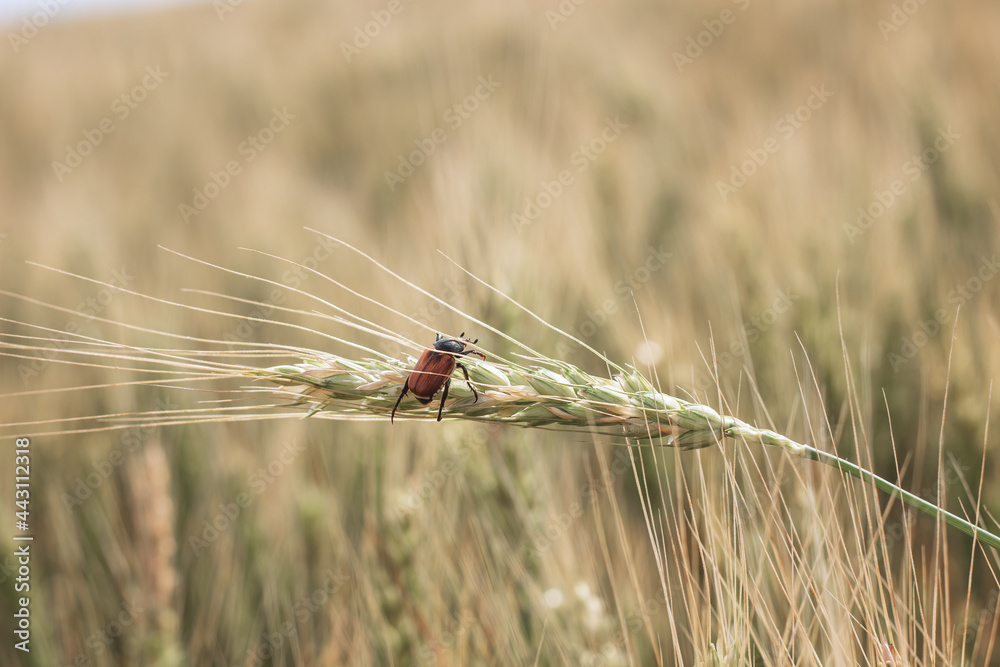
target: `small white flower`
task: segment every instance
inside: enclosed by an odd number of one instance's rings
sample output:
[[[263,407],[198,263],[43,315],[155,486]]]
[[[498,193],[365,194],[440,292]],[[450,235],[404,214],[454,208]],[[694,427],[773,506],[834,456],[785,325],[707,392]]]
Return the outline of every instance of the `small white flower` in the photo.
[[[550,588],[544,592],[543,599],[546,605],[550,608],[554,609],[559,607],[563,604],[564,598],[563,593],[557,588]]]
[[[598,629],[604,621],[605,616],[603,603],[601,599],[597,597],[591,597],[586,602],[586,611],[585,624],[589,629],[594,630]]]
[[[642,365],[654,366],[659,362],[663,355],[663,350],[661,346],[654,341],[645,341],[638,346],[635,354],[637,362]]]

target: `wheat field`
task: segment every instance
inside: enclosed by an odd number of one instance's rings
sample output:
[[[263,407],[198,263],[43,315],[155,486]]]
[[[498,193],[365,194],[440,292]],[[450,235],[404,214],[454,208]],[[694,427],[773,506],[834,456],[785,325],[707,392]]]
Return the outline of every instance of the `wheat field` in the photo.
[[[554,2],[365,2],[215,0],[146,12],[9,23],[0,53],[0,455],[1,665],[999,665],[1000,565],[996,551],[838,472],[759,444],[729,439],[693,451],[633,444],[605,435],[446,419],[413,403],[401,415],[333,420],[276,407],[262,418],[242,419],[228,401],[244,399],[247,382],[216,377],[179,389],[166,380],[135,383],[125,361],[91,364],[97,340],[182,356],[210,348],[219,363],[296,364],[295,348],[351,358],[415,358],[437,333],[475,337],[493,361],[530,365],[530,351],[604,378],[635,367],[659,390],[855,461],[920,496],[996,532],[1000,355],[1000,81],[1000,5],[983,0],[958,3]],[[30,436],[30,652],[19,650],[15,481],[16,438]],[[382,267],[329,238],[343,239]]]

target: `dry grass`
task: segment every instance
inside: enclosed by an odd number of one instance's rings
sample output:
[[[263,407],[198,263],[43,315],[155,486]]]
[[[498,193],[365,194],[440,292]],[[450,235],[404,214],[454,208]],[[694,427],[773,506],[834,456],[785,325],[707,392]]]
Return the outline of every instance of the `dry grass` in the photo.
[[[49,336],[8,322],[26,322],[145,349],[204,350],[200,339],[229,342],[215,362],[261,364],[268,343],[356,358],[354,343],[402,361],[439,332],[471,331],[469,321],[302,229],[305,225],[353,242],[435,296],[509,336],[473,331],[496,357],[520,364],[513,340],[598,376],[611,376],[603,358],[567,341],[451,265],[437,249],[619,365],[638,367],[658,389],[845,456],[937,502],[962,515],[1000,506],[992,480],[996,468],[992,380],[1000,370],[997,282],[985,279],[968,299],[952,289],[971,280],[997,247],[1000,136],[995,121],[998,8],[980,1],[951,6],[928,4],[885,41],[875,23],[892,9],[863,3],[777,8],[751,5],[682,73],[670,55],[728,5],[584,4],[553,32],[541,6],[413,3],[349,64],[336,46],[383,5],[328,7],[313,3],[245,3],[220,23],[210,5],[144,16],[50,25],[17,54],[0,53],[0,218],[2,287],[69,311],[3,298],[4,334]],[[62,418],[206,409],[210,418],[246,384],[211,378],[211,392],[177,391],[100,368],[4,357],[1,423],[39,422],[62,435],[36,436],[32,498],[38,550],[34,607],[38,664],[69,664],[80,654],[97,664],[511,664],[872,664],[893,645],[908,665],[992,663],[997,629],[996,555],[834,472],[738,441],[696,452],[612,447],[605,438],[460,422],[399,424],[270,418],[76,433]],[[60,183],[50,166],[157,63],[170,75]],[[270,119],[275,106],[296,116],[188,225],[177,211]],[[822,84],[834,94],[725,202],[715,186]],[[853,243],[844,229],[947,126],[961,136]],[[390,191],[383,175],[439,125],[448,137],[405,183]],[[491,75],[502,85],[454,130],[443,115]],[[573,182],[528,226],[511,220],[567,169]],[[582,173],[573,152],[599,135],[609,118],[627,126]],[[25,265],[26,259],[211,312],[143,299]],[[87,643],[134,603],[135,621],[99,652]],[[904,362],[897,355],[942,308],[947,320]],[[345,312],[366,318],[412,347],[344,326]],[[158,245],[276,283],[269,285],[159,251]],[[238,246],[260,249],[317,270],[356,292]],[[0,663],[17,664],[23,658],[4,643]],[[13,496],[7,478],[0,481],[4,508]]]

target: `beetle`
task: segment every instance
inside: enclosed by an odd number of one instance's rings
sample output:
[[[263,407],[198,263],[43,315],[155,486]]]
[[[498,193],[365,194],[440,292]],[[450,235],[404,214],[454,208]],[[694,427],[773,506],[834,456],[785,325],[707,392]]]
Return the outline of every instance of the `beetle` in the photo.
[[[394,424],[394,414],[407,392],[412,392],[420,403],[426,405],[430,403],[437,391],[443,387],[443,393],[440,404],[437,421],[441,421],[443,408],[448,395],[452,374],[456,367],[462,370],[466,381],[477,402],[478,394],[472,385],[467,370],[457,358],[471,354],[486,358],[484,354],[476,350],[466,349],[468,344],[475,344],[479,341],[464,338],[464,331],[459,338],[450,338],[437,334],[433,347],[425,350],[404,384],[403,389],[391,413],[390,421]]]

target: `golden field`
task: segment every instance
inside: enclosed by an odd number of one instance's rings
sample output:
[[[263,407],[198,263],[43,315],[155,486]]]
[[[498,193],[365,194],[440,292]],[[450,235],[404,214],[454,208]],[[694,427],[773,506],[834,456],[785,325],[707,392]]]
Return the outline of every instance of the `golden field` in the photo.
[[[464,423],[272,419],[78,432],[73,417],[213,406],[212,393],[124,385],[116,372],[67,363],[65,332],[138,346],[198,348],[199,339],[301,346],[350,356],[353,341],[402,357],[375,336],[280,308],[349,312],[428,345],[435,331],[478,338],[485,349],[513,359],[517,348],[306,228],[343,238],[431,294],[542,353],[601,375],[604,363],[463,273],[450,258],[534,313],[622,364],[633,364],[666,391],[846,456],[961,515],[999,508],[995,378],[1000,377],[1000,81],[1000,5],[982,0],[957,3],[558,2],[508,3],[217,1],[146,13],[7,25],[0,60],[0,270],[4,338],[46,336],[53,353],[0,357],[3,533],[0,663],[32,665],[714,665],[997,664],[998,554],[821,466],[736,442],[692,452],[622,446],[599,437]],[[14,439],[31,437],[31,653],[16,650]],[[282,261],[245,248],[310,266],[371,300]],[[155,300],[47,270],[38,264],[81,275]],[[182,256],[274,282],[262,283]],[[230,319],[171,303],[231,313]]]

